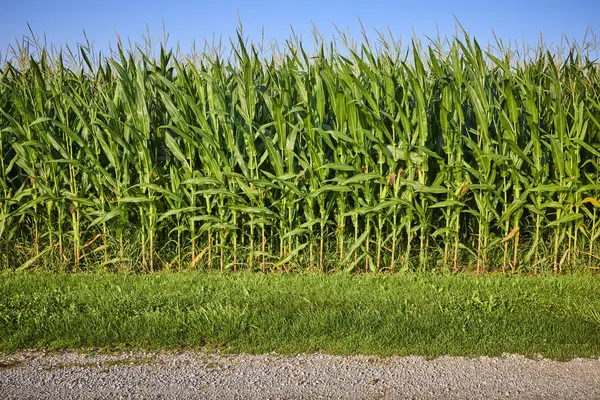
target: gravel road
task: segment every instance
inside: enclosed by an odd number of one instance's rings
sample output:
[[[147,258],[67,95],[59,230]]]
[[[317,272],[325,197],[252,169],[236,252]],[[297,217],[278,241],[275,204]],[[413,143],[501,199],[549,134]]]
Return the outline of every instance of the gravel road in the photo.
[[[473,399],[477,398],[500,399],[600,399],[600,359],[575,359],[568,362],[559,362],[541,359],[533,360],[513,355],[497,358],[469,358],[446,357],[429,360],[419,357],[395,357],[383,358],[360,356],[345,357],[317,354],[288,357],[276,355],[223,355],[199,352],[122,353],[117,355],[104,355],[69,352],[35,352],[31,351],[0,355],[0,399],[113,399],[117,398],[138,399],[156,398],[167,399],[201,398],[206,399],[382,399],[386,398],[395,399]]]

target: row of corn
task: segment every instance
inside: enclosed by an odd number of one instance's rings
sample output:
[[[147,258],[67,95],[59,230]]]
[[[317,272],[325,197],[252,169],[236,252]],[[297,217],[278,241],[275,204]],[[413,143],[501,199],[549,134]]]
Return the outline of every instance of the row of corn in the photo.
[[[331,44],[317,43],[310,55],[298,41],[266,58],[239,36],[226,56],[216,51],[182,55],[162,46],[156,54],[120,45],[109,58],[81,46],[73,53],[21,49],[0,64],[0,268],[85,270],[99,268],[144,271],[199,268],[219,269],[388,271],[409,270],[539,271],[597,267],[598,261],[600,162],[600,69],[589,48],[576,44],[562,53],[541,47],[525,55],[506,48],[485,51],[469,36],[423,45],[415,40],[407,49],[386,43],[349,45],[340,50]]]

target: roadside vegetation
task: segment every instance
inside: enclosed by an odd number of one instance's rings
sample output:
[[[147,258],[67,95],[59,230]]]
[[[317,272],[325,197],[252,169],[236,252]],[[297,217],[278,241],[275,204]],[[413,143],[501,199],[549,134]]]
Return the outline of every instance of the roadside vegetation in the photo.
[[[334,354],[421,355],[432,357],[444,355],[493,356],[509,353],[565,359],[577,356],[600,357],[600,299],[598,295],[599,277],[588,273],[535,276],[503,276],[495,274],[474,278],[464,274],[446,275],[423,273],[377,275],[373,274],[260,274],[245,272],[234,274],[182,272],[146,275],[132,274],[108,274],[22,273],[6,272],[0,275],[0,352],[28,348],[58,349],[90,347],[102,350],[203,348],[228,352],[263,353],[272,351],[285,354],[324,352]]]
[[[241,32],[228,46],[213,44],[186,54],[167,46],[117,44],[108,56],[94,51],[90,44],[55,49],[30,37],[0,56],[0,352],[28,348],[214,348],[232,352],[324,352],[338,354],[415,355],[495,355],[515,353],[553,357],[600,356],[599,236],[600,232],[600,71],[595,37],[560,48],[510,46],[499,41],[486,49],[464,32],[461,37],[403,44],[390,34],[357,43],[341,32],[336,42],[326,42],[317,33],[310,53],[295,36],[279,47],[248,42]]]

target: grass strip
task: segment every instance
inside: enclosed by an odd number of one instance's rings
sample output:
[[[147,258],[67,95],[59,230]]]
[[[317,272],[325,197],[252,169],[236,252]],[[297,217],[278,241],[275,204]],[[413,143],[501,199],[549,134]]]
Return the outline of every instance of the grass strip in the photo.
[[[116,274],[38,274],[7,272],[0,274],[0,351],[9,351],[28,348],[58,349],[88,347],[107,349],[166,349],[199,347],[216,348],[233,353],[251,353],[276,352],[286,354],[320,351],[333,354],[418,355],[433,357],[444,355],[476,356],[509,353],[565,359],[577,356],[591,357],[600,356],[600,277],[582,273],[557,276],[485,276],[417,274],[375,275],[307,275],[188,273],[140,275]]]

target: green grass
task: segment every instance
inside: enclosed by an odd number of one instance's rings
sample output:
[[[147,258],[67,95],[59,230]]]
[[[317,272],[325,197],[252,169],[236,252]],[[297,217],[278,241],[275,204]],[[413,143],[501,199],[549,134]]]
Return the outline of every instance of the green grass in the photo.
[[[230,274],[207,274],[191,273],[140,275],[114,274],[25,274],[9,272],[0,275],[0,352],[34,347],[56,349],[90,347],[105,349],[159,349],[201,347],[234,352],[260,353],[273,351],[286,354],[321,351],[334,354],[403,355],[422,355],[430,357],[445,355],[500,355],[504,353],[518,353],[530,356],[540,355],[562,359],[578,356],[600,356],[600,298],[598,294],[600,279],[597,275],[585,274],[528,277],[520,276],[417,275],[413,274],[377,275],[309,275],[305,274],[271,275],[252,273]]]

